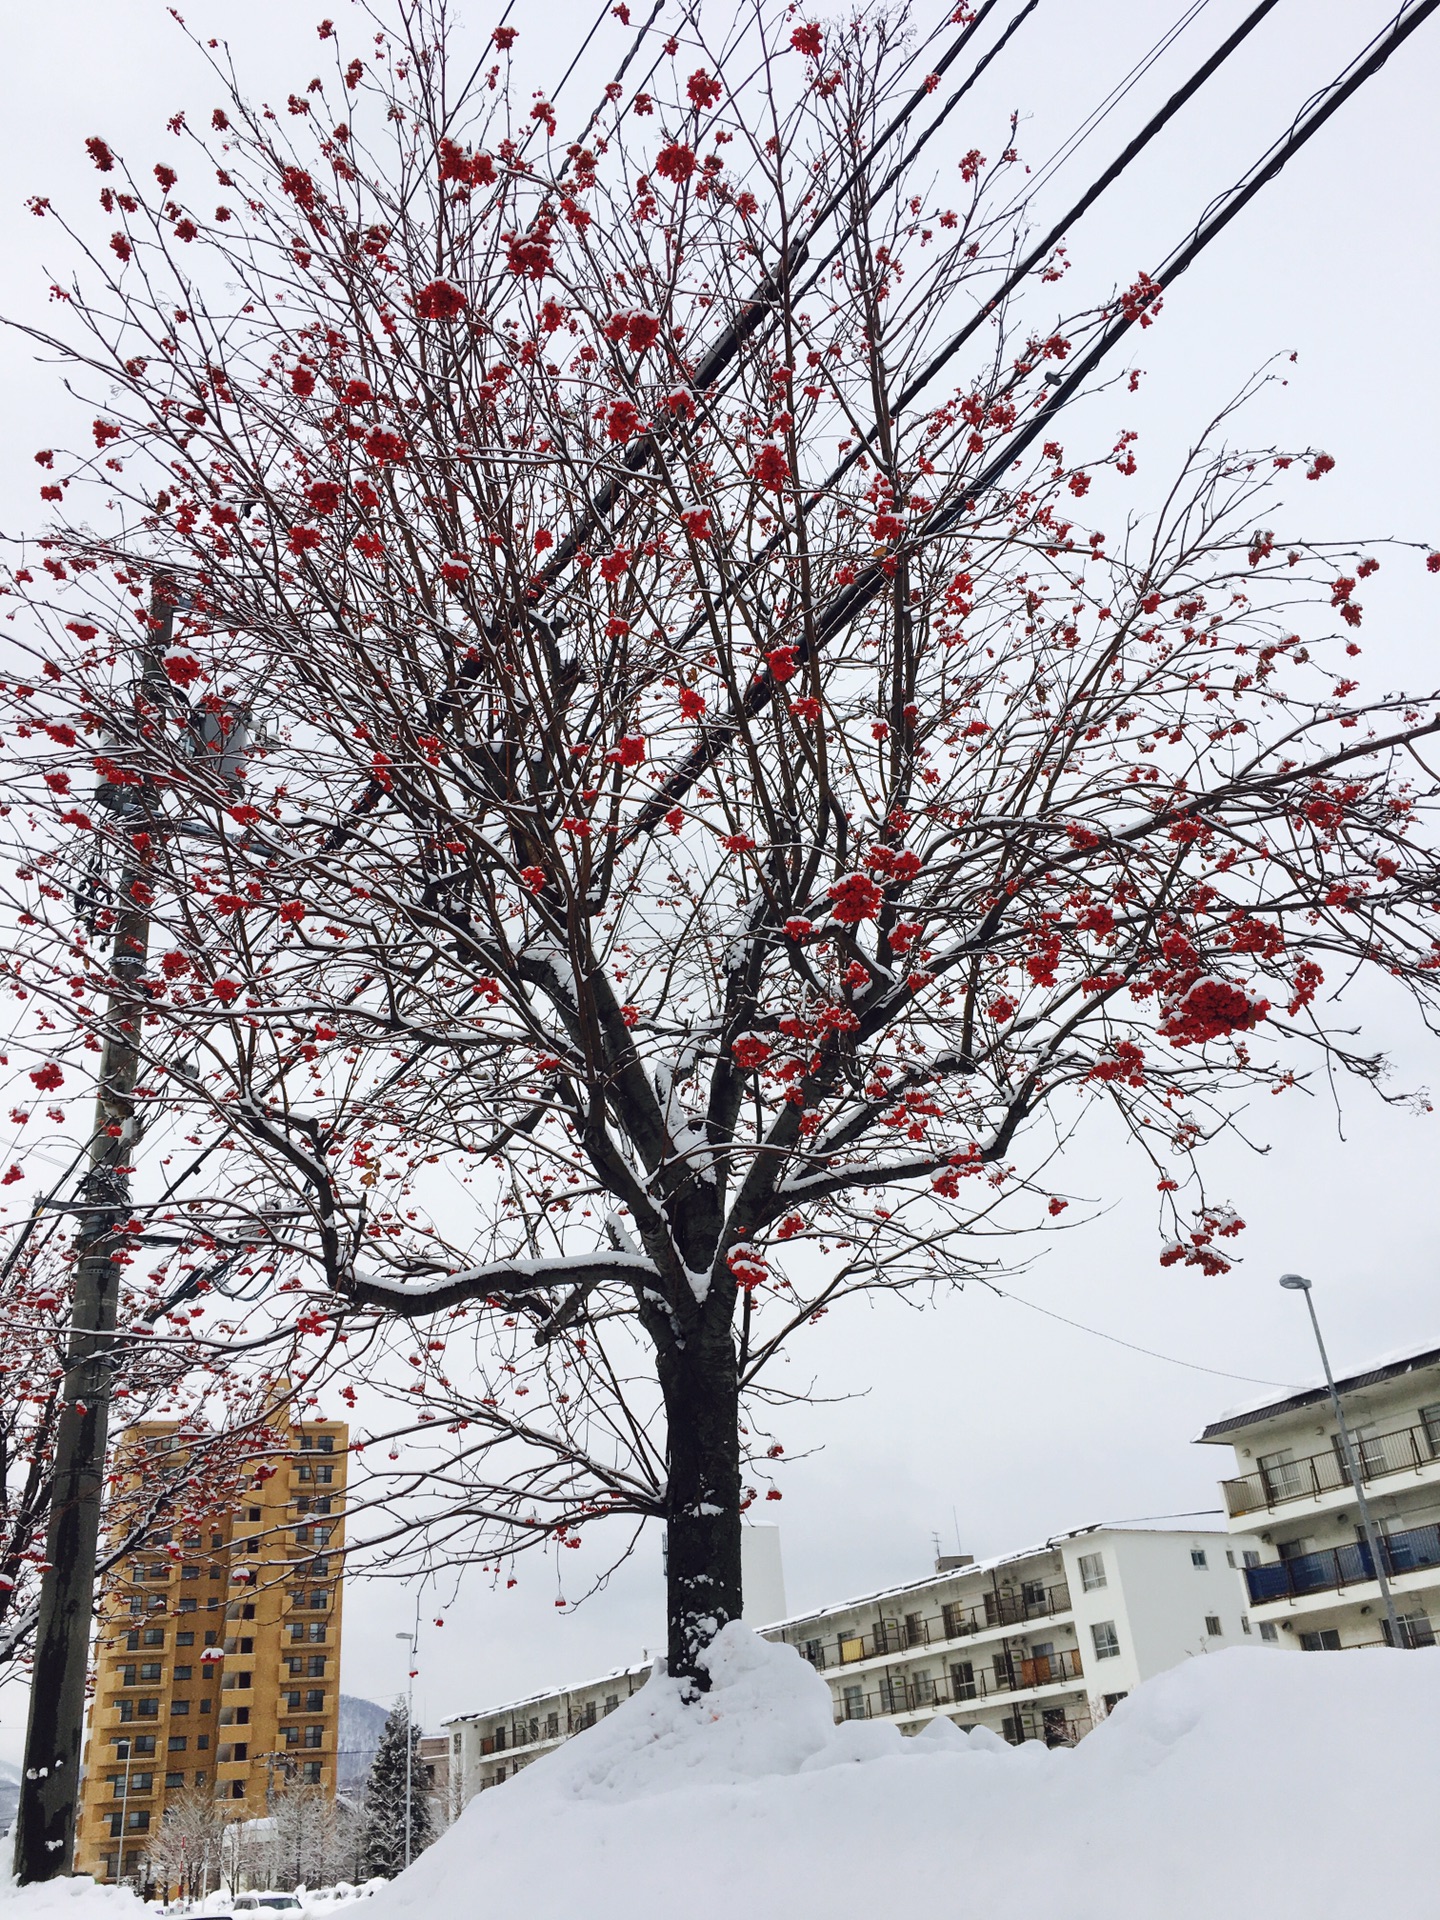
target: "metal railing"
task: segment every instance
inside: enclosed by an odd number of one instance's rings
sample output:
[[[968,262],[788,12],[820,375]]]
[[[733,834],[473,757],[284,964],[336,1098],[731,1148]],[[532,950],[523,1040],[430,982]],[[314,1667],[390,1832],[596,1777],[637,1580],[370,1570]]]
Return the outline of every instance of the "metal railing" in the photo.
[[[886,1676],[873,1692],[858,1685],[845,1688],[835,1707],[835,1721],[889,1717],[939,1707],[964,1706],[1082,1677],[1083,1670],[1077,1648],[1039,1656],[998,1655],[987,1670],[971,1662],[955,1663],[938,1676]]]
[[[818,1671],[851,1665],[867,1659],[890,1656],[967,1637],[998,1627],[1017,1627],[1070,1610],[1069,1586],[1063,1581],[1047,1586],[1037,1582],[1015,1589],[986,1591],[980,1605],[951,1604],[932,1615],[914,1614],[881,1620],[868,1630],[824,1639],[798,1634],[793,1643]]]
[[[1302,1499],[1316,1499],[1349,1486],[1348,1474],[1337,1448],[1282,1463],[1221,1483],[1228,1513],[1232,1517]],[[1413,1472],[1440,1464],[1440,1431],[1428,1425],[1414,1425],[1383,1434],[1356,1438],[1355,1451],[1362,1478],[1368,1481],[1399,1472]]]
[[[1375,1571],[1368,1543],[1357,1542],[1336,1548],[1297,1555],[1278,1562],[1244,1570],[1252,1605],[1374,1581]],[[1419,1569],[1440,1566],[1440,1526],[1432,1524],[1382,1537],[1381,1552],[1387,1574],[1393,1577]]]

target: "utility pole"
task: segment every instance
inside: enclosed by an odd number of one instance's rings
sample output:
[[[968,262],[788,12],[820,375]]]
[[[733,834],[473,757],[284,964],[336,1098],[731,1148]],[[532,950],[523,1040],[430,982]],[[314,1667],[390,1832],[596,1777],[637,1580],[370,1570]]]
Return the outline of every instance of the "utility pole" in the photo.
[[[130,841],[110,903],[113,942],[108,1003],[88,1167],[81,1183],[74,1256],[75,1281],[54,1461],[45,1566],[38,1605],[25,1753],[15,1828],[14,1872],[22,1884],[69,1874],[73,1866],[88,1661],[122,1269],[128,1237],[130,1161],[138,1140],[134,1095],[140,1063],[140,1027],[145,1001],[140,982],[146,965],[150,928],[140,854]],[[136,695],[135,727],[155,729],[164,713],[167,682],[161,658],[172,639],[175,605],[168,588],[156,584]],[[149,823],[146,788],[138,785],[102,788],[97,800],[137,834]]]
[[[1364,1489],[1362,1474],[1334,1378],[1312,1298],[1312,1283],[1304,1276],[1288,1272],[1280,1277],[1279,1284],[1284,1290],[1303,1292],[1322,1362],[1330,1400],[1337,1423],[1343,1460],[1360,1513],[1362,1529],[1369,1550],[1389,1629],[1391,1645],[1398,1649],[1403,1645],[1400,1626],[1383,1558],[1383,1543],[1372,1517]]]
[[[405,1729],[406,1743],[404,1837],[404,1864],[407,1869],[412,1860],[413,1757],[414,1751],[413,1706],[413,1680],[415,1676],[415,1656],[418,1637],[418,1604],[417,1600],[417,1633],[398,1632],[395,1636],[408,1644],[407,1671],[406,1722]]]

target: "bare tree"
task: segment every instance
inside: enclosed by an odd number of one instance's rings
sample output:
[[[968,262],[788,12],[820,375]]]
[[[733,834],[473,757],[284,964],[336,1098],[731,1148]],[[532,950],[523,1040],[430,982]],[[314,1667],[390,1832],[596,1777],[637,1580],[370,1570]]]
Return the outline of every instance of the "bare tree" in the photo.
[[[29,743],[19,775],[24,971],[46,1067],[64,1074],[105,1031],[107,933],[127,858],[155,929],[140,1042],[157,1179],[135,1218],[233,1255],[259,1295],[246,1324],[283,1326],[393,1389],[404,1411],[367,1453],[373,1537],[391,1553],[500,1562],[607,1517],[667,1526],[670,1667],[704,1685],[703,1648],[740,1609],[740,1520],[781,1449],[766,1427],[794,1341],[846,1298],[956,1285],[984,1238],[1058,1219],[1063,1145],[1099,1109],[1117,1114],[1159,1181],[1167,1261],[1218,1271],[1241,1220],[1201,1183],[1201,1151],[1255,1092],[1303,1085],[1307,1058],[1378,1084],[1382,1067],[1339,1027],[1333,992],[1369,969],[1434,1007],[1432,699],[1359,695],[1360,585],[1379,561],[1273,530],[1329,456],[1235,448],[1229,417],[1213,422],[1171,487],[1129,514],[1133,435],[1064,451],[1062,408],[1160,309],[1158,271],[1067,315],[1058,232],[1031,234],[1012,135],[947,156],[939,188],[917,149],[950,111],[931,76],[981,54],[984,7],[925,39],[882,12],[831,32],[780,7],[651,35],[568,140],[554,100],[508,90],[509,26],[468,79],[439,2],[400,6],[397,31],[269,113],[218,71],[223,103],[150,171],[91,141],[107,223],[45,344],[96,403],[90,448],[41,453],[55,524],[15,577],[31,664],[11,704]],[[126,653],[156,588],[175,602],[163,701],[137,691]],[[1172,258],[1167,288],[1221,222],[1216,216]],[[96,933],[77,928],[65,889],[85,883]]]
[[[150,1843],[143,1876],[154,1883],[163,1898],[199,1899],[219,1882],[221,1841],[224,1829],[222,1808],[211,1793],[197,1786],[167,1801],[163,1822]]]

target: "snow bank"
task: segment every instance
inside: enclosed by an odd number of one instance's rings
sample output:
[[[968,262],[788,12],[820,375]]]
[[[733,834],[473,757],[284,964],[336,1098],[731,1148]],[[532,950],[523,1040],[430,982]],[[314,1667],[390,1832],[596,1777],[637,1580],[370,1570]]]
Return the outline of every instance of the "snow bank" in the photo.
[[[1344,1652],[1325,1658],[1244,1648],[1195,1659],[1146,1684],[1075,1750],[1019,1747],[939,1721],[911,1740],[883,1721],[832,1726],[828,1689],[796,1653],[732,1625],[711,1650],[712,1690],[696,1708],[682,1705],[676,1684],[658,1676],[614,1714],[473,1804],[411,1869],[375,1897],[366,1920],[466,1920],[475,1910],[524,1913],[527,1920],[718,1920],[871,1920],[902,1907],[948,1917],[1056,1912],[1080,1920],[1208,1920],[1223,1912],[1345,1920],[1372,1909],[1375,1871],[1398,1908],[1435,1911],[1434,1780],[1440,1776],[1440,1650]]]
[[[152,1911],[128,1888],[100,1885],[88,1876],[58,1878],[46,1883],[20,1888],[12,1880],[8,1859],[0,1879],[0,1911],[6,1920],[152,1920]]]

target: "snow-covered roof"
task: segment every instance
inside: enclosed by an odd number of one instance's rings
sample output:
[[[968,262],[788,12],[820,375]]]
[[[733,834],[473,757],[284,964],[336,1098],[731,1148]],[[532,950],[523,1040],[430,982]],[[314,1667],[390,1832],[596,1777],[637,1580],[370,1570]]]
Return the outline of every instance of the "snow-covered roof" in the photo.
[[[647,1659],[636,1664],[576,1683],[540,1690],[517,1700],[477,1711],[448,1717],[441,1724],[448,1728],[517,1713],[538,1704],[589,1690],[615,1680],[627,1679],[650,1672],[654,1661]]]
[[[1058,1531],[1045,1541],[1020,1550],[1013,1550],[881,1589],[819,1608],[806,1609],[759,1629],[763,1632],[775,1632],[808,1621],[844,1614],[857,1608],[973,1576],[995,1572],[1007,1566],[1057,1551],[1062,1542],[1095,1534],[1111,1532],[1175,1532],[1175,1528],[1134,1521],[1098,1521]],[[1187,1534],[1222,1533],[1224,1529],[1204,1528],[1185,1530]]]
[[[1223,1442],[1235,1431],[1269,1418],[1315,1405],[1328,1398],[1328,1388],[1322,1374],[1287,1395],[1261,1397],[1228,1409],[1196,1435],[1196,1444]],[[1440,1365],[1440,1343],[1431,1342],[1421,1346],[1395,1350],[1374,1359],[1360,1369],[1336,1378],[1336,1389],[1343,1394],[1403,1377],[1408,1373]]]

